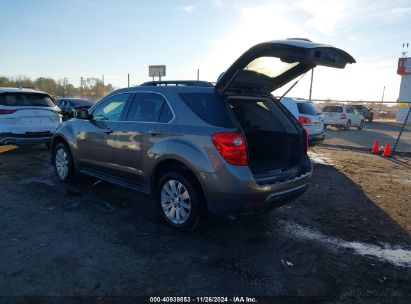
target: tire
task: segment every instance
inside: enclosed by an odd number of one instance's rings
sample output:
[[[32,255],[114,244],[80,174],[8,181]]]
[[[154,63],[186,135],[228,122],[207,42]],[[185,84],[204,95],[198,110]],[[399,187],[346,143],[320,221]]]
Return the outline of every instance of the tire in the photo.
[[[160,180],[157,187],[156,198],[156,204],[162,218],[169,226],[182,231],[188,231],[192,230],[198,226],[204,214],[203,209],[204,205],[200,194],[200,190],[196,186],[189,178],[177,172],[168,172]]]
[[[361,120],[360,124],[357,128],[358,130],[362,130],[364,126],[364,120]]]
[[[58,143],[53,150],[52,159],[53,165],[56,175],[61,182],[68,182],[72,180],[75,174],[75,170],[73,162],[71,153],[69,149],[66,144],[62,143]]]
[[[351,121],[349,120],[344,128],[347,132],[348,131],[351,129]]]

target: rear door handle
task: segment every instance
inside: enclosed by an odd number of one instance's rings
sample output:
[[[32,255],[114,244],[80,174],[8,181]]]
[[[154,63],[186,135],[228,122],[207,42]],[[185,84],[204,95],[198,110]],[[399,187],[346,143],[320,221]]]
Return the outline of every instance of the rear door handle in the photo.
[[[148,131],[149,134],[153,136],[162,135],[162,132],[158,130],[152,129]]]
[[[114,133],[114,130],[110,129],[112,128],[107,128],[107,130],[106,128],[104,132],[107,134],[111,134]]]

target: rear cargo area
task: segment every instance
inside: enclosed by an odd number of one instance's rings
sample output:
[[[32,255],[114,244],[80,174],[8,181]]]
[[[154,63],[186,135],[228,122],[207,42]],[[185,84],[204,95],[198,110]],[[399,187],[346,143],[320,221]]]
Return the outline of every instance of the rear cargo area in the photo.
[[[263,175],[276,174],[289,171],[299,165],[302,154],[302,148],[297,129],[289,119],[280,109],[274,101],[254,98],[234,97],[229,97],[228,102],[239,124],[245,135],[247,142],[249,157],[249,166],[254,175]]]

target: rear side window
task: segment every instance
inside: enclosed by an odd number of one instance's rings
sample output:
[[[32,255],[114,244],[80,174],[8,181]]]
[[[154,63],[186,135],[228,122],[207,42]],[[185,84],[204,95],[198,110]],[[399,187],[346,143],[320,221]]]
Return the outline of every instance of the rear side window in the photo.
[[[181,93],[180,96],[185,103],[189,106],[191,110],[203,120],[208,123],[216,126],[227,127],[232,127],[233,124],[228,114],[227,108],[225,103],[217,97],[217,95],[213,93]]]
[[[354,113],[354,108],[350,107],[347,107],[346,110],[347,113]]]
[[[343,108],[340,106],[327,106],[323,108],[322,112],[328,112],[343,113]]]
[[[312,103],[297,103],[297,108],[298,106],[299,113],[307,115],[315,116],[316,115],[320,112],[316,106]]]
[[[16,106],[14,107],[26,106],[37,107],[35,106],[48,107],[54,107],[54,104],[52,100],[48,95],[39,93],[27,93],[20,92],[16,93],[0,93],[0,105],[5,106]]]
[[[166,123],[172,120],[172,113],[164,97],[158,94],[150,93],[137,93],[134,98],[126,120],[128,121],[147,122],[161,122]]]

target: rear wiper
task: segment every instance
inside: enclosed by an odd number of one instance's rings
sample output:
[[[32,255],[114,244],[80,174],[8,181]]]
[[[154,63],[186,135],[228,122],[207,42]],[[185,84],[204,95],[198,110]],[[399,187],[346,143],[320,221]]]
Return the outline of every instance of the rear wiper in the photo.
[[[293,84],[279,99],[280,102],[282,99],[283,98],[292,90],[305,75],[307,73],[304,73],[297,81],[293,83]]]

